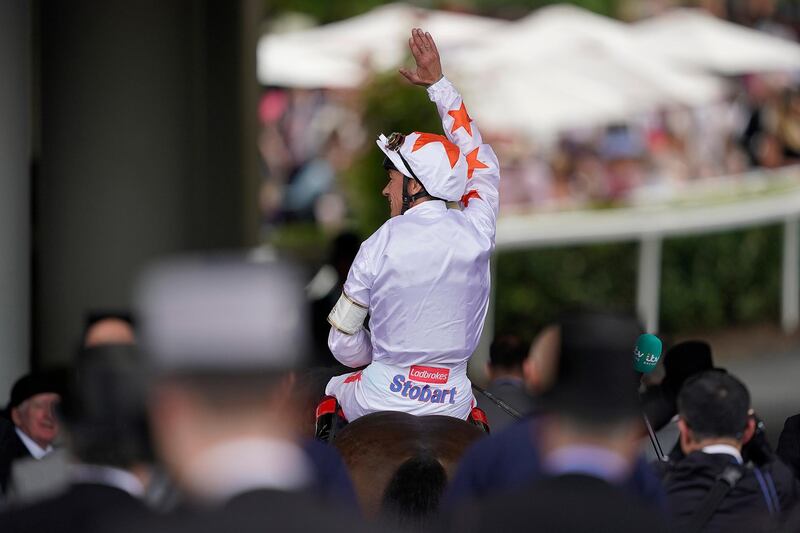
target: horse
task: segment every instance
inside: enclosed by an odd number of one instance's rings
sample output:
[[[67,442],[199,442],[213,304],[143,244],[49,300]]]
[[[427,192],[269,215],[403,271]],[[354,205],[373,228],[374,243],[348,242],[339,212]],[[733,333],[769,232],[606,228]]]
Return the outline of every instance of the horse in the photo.
[[[481,429],[461,419],[442,415],[417,416],[401,412],[385,411],[370,414],[356,419],[338,432],[332,443],[339,451],[351,475],[362,510],[367,518],[387,518],[401,525],[419,528],[436,513],[448,479],[455,471],[456,465],[467,448],[476,440],[486,435]]]

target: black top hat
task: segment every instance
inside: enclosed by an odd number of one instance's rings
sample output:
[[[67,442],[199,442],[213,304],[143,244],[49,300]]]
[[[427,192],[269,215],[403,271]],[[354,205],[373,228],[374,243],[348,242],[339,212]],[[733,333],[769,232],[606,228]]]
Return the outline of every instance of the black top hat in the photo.
[[[714,368],[711,346],[707,343],[702,341],[693,340],[677,344],[668,350],[664,358],[665,377],[662,381],[661,386],[666,396],[674,402],[684,382],[690,377],[701,372]]]
[[[627,315],[599,312],[584,311],[564,316],[558,323],[560,327],[560,346],[556,381],[551,390],[543,394],[541,398],[544,409],[566,414],[587,421],[610,422],[636,416],[639,410],[636,379],[633,370],[633,350],[642,331],[637,319]]]

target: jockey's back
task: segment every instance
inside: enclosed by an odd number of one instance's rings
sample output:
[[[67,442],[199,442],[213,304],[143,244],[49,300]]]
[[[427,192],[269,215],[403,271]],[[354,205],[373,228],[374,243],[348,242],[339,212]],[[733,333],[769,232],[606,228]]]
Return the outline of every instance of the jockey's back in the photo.
[[[336,359],[353,368],[368,365],[363,371],[333,378],[325,391],[338,399],[348,420],[373,412],[392,409],[420,415],[439,414],[466,419],[475,403],[467,373],[467,362],[479,342],[487,310],[490,288],[490,255],[494,247],[498,201],[499,169],[494,151],[484,143],[476,126],[467,113],[459,93],[445,77],[427,89],[441,117],[446,136],[415,132],[408,135],[399,147],[390,148],[383,135],[378,145],[399,166],[414,175],[413,166],[425,182],[419,158],[431,145],[442,154],[431,167],[441,176],[461,168],[463,181],[457,194],[431,196],[460,201],[461,209],[451,209],[439,198],[416,203],[401,215],[392,217],[363,243],[350,270],[340,302],[332,313],[329,346]],[[354,313],[361,320],[369,310],[369,331],[352,324],[342,325],[336,321],[349,322]]]
[[[466,361],[476,348],[483,326],[489,295],[489,259],[492,243],[476,231],[459,210],[447,208],[443,201],[429,201],[412,208],[403,216],[392,218],[364,244],[371,252],[375,275],[370,298],[370,325],[374,360],[397,365],[428,364],[457,365]],[[347,292],[357,300],[359,295]]]

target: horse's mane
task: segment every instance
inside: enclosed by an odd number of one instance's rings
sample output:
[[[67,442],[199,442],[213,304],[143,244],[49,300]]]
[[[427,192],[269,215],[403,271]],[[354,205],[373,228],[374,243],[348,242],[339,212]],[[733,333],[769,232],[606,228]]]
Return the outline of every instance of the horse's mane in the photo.
[[[447,482],[447,475],[441,463],[431,454],[424,452],[422,454],[412,457],[403,462],[392,477],[384,492],[382,502],[382,515],[390,521],[400,526],[405,530],[416,531],[422,531],[438,510],[439,502]]]

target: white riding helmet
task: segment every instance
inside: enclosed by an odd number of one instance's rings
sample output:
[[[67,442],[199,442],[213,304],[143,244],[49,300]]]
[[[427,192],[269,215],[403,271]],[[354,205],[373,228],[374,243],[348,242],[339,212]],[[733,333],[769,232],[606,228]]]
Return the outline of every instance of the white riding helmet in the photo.
[[[457,201],[461,199],[466,187],[468,165],[458,146],[448,140],[445,136],[431,133],[414,132],[407,135],[394,133],[387,137],[381,133],[376,141],[379,147],[394,165],[397,170],[407,177],[417,179],[423,186],[430,196],[448,201]]]

